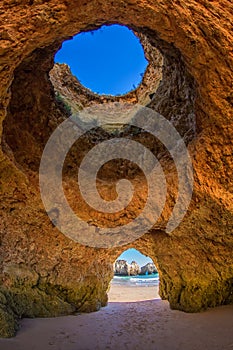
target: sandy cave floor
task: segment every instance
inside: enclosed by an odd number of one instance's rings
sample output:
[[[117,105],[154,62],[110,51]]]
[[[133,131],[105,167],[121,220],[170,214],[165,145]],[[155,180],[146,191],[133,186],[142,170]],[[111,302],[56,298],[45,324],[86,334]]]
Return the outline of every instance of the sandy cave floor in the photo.
[[[157,287],[125,287],[112,285],[109,294],[109,304],[98,312],[46,319],[23,319],[20,323],[20,329],[15,338],[9,339],[0,339],[0,350],[88,350],[97,349],[102,350],[106,349],[129,350],[197,350],[233,350],[233,305],[220,307],[195,314],[190,314],[174,310],[170,310],[168,302],[159,299]]]

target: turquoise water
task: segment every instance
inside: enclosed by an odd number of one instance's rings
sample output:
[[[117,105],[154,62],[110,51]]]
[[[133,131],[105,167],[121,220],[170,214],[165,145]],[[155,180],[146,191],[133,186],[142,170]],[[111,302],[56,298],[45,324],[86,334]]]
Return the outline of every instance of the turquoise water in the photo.
[[[113,281],[112,279],[112,284],[118,285],[137,286],[158,286],[159,284],[159,275],[157,272],[156,274],[148,275],[128,276],[114,276]]]

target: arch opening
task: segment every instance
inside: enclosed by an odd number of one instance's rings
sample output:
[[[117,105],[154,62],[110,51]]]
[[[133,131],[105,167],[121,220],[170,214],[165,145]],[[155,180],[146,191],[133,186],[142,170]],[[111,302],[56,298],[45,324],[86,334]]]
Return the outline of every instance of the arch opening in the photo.
[[[150,257],[143,254],[138,250],[134,248],[129,248],[119,255],[113,265],[113,269],[114,275],[111,281],[108,296],[109,302],[134,302],[138,301],[160,299],[159,292],[159,272],[154,262]]]

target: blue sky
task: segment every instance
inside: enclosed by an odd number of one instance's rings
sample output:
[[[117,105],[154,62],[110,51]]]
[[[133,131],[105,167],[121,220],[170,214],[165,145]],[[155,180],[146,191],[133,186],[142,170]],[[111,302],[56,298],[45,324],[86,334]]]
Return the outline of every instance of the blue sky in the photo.
[[[117,259],[123,259],[130,263],[134,260],[141,266],[142,266],[148,263],[149,262],[153,262],[151,258],[147,257],[139,252],[138,250],[131,248],[122,253]]]
[[[113,25],[109,26],[103,26],[97,30],[90,32],[84,32],[74,36],[72,40],[65,41],[62,46],[55,56],[55,62],[64,63],[68,64],[71,68],[72,74],[76,76],[84,86],[99,94],[110,94],[114,95],[126,93],[138,86],[142,79],[142,77],[148,63],[144,55],[144,51],[139,40],[129,28],[119,25]]]

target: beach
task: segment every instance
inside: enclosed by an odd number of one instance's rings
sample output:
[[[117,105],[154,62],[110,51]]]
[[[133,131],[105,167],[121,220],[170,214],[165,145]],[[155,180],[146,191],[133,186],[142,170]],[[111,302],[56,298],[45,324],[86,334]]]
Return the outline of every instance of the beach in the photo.
[[[110,288],[108,305],[97,312],[86,314],[44,319],[23,319],[20,323],[20,329],[14,339],[0,339],[0,349],[5,350],[89,350],[97,349],[102,350],[106,349],[113,350],[181,350],[233,350],[233,305],[220,307],[200,313],[191,314],[169,309],[169,302],[160,300],[158,293],[158,286],[124,286],[113,283]]]

